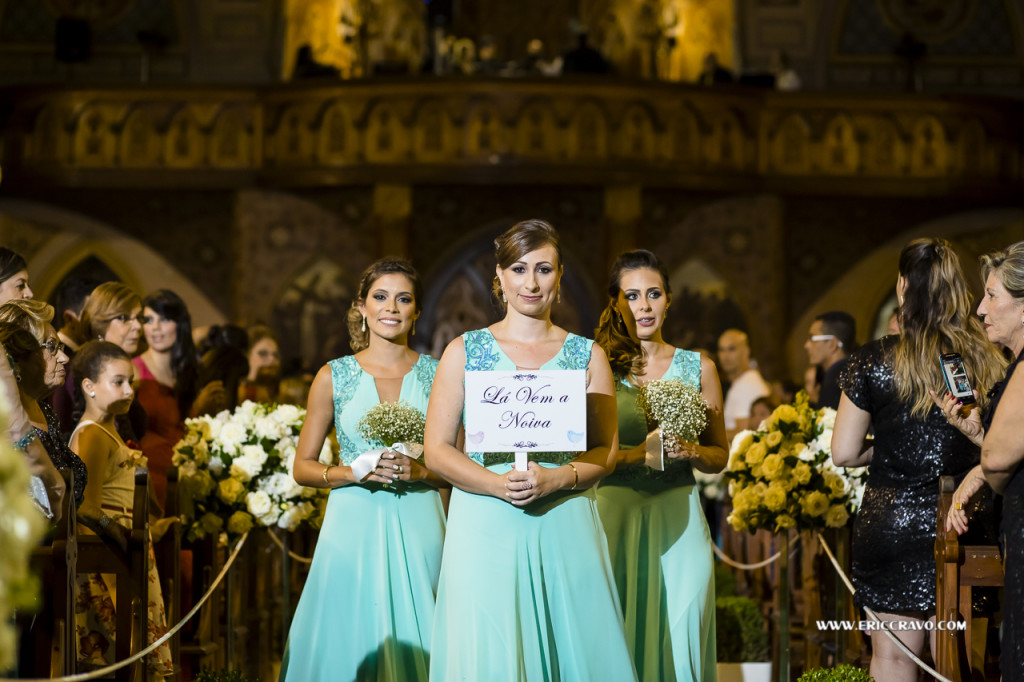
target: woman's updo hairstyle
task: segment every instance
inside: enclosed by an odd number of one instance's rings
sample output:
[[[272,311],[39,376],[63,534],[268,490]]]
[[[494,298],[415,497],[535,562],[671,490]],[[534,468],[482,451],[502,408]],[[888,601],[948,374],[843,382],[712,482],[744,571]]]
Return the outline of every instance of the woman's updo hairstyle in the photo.
[[[981,256],[980,259],[983,284],[987,281],[990,274],[995,273],[1003,286],[1012,297],[1019,301],[1024,299],[1024,241],[1012,244],[1005,249]]]
[[[625,273],[641,269],[651,269],[661,276],[663,290],[668,297],[671,293],[668,269],[652,251],[641,249],[622,253],[614,263],[610,272],[608,290],[609,301],[602,313],[595,334],[595,341],[605,350],[614,374],[623,377],[641,372],[644,364],[643,351],[640,341],[631,335],[629,329],[618,308],[618,299],[622,289],[621,284],[622,278]]]
[[[421,303],[423,296],[422,284],[418,273],[411,263],[403,259],[391,257],[385,257],[371,264],[362,274],[356,298],[353,300],[347,315],[347,324],[350,336],[350,346],[354,352],[358,352],[368,347],[369,343],[368,331],[364,330],[363,315],[357,307],[364,303],[372,286],[380,277],[390,274],[399,274],[408,278],[413,287],[414,306],[417,313],[421,312]]]
[[[557,266],[560,271],[562,264],[562,254],[558,235],[554,227],[546,221],[538,219],[529,219],[517,223],[494,240],[496,263],[502,269],[507,269],[531,252],[546,246],[554,246],[558,261]],[[499,278],[495,275],[492,286],[492,293],[504,310],[506,306]]]
[[[111,321],[118,316],[131,314],[134,309],[142,307],[142,299],[136,292],[124,284],[119,282],[111,281],[103,283],[96,287],[86,300],[82,313],[80,328],[82,336],[74,340],[81,344],[91,340],[104,338]]]

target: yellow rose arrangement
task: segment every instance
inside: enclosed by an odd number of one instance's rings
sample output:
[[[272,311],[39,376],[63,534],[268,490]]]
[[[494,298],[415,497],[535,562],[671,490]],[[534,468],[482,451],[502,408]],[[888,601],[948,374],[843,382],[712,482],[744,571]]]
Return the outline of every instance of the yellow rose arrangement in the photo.
[[[172,463],[179,468],[179,484],[183,493],[183,511],[189,541],[215,535],[223,539],[240,536],[254,526],[277,527],[292,531],[304,523],[317,525],[323,514],[325,491],[298,485],[292,476],[296,447],[306,411],[294,405],[267,405],[246,401],[232,412],[225,411],[215,416],[203,416],[186,420],[186,433],[175,447]],[[320,461],[326,465],[335,459],[326,441],[320,455]]]
[[[837,468],[832,464],[830,448],[836,410],[825,408],[814,410],[809,405],[806,393],[801,391],[793,404],[778,407],[758,430],[743,432],[733,439],[728,466],[723,476],[733,500],[733,511],[728,518],[729,523],[738,531],[768,530],[774,532],[790,528],[804,530],[844,526],[859,507],[866,476],[866,468]]]

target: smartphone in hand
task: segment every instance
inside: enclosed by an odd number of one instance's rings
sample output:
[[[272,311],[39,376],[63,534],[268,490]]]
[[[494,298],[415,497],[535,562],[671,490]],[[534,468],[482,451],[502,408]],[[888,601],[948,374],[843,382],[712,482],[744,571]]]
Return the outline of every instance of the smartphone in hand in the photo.
[[[957,353],[940,354],[940,360],[946,385],[948,389],[959,402],[964,405],[970,405],[976,402],[972,388],[962,356]]]

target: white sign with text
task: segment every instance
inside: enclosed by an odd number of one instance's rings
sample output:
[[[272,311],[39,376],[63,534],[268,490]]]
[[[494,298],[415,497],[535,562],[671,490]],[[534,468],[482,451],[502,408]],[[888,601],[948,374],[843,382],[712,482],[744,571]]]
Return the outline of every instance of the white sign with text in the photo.
[[[465,414],[466,448],[468,452],[574,452],[586,450],[586,370],[519,370],[515,371],[470,371],[465,375]]]

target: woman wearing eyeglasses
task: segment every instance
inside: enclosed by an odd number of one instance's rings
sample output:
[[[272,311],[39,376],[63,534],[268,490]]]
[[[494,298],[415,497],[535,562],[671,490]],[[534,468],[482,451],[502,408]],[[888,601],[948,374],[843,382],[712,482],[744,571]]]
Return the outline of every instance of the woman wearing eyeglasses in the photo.
[[[64,383],[68,358],[52,324],[54,309],[44,302],[31,299],[15,299],[0,306],[0,323],[6,323],[0,340],[7,354],[17,383],[20,402],[27,414],[35,436],[45,449],[55,468],[70,468],[74,473],[74,495],[76,508],[82,504],[87,478],[87,469],[81,459],[71,451],[61,433],[57,419],[47,399]],[[16,330],[27,331],[36,342],[30,344],[24,334],[15,334]]]

